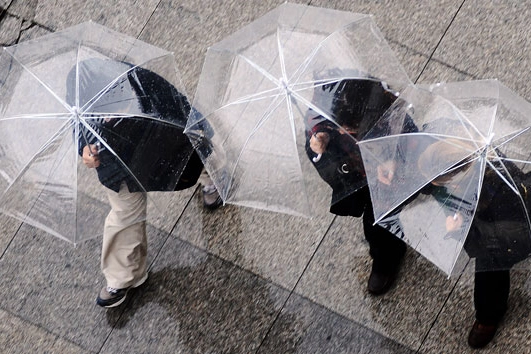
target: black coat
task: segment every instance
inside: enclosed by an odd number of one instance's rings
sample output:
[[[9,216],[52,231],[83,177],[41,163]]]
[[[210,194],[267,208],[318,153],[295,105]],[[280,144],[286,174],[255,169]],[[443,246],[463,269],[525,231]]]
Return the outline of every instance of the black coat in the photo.
[[[319,115],[312,110],[308,111],[307,116],[308,128],[306,146],[307,155],[311,159],[321,178],[331,186],[333,191],[330,212],[339,215],[361,216],[367,203],[370,203],[370,196],[367,185],[365,172],[361,155],[356,139],[362,138],[374,125],[395,100],[396,96],[384,87],[380,81],[369,79],[346,79],[335,83],[319,86],[314,94],[313,103],[328,114],[336,124]],[[326,150],[317,162],[312,159],[317,156],[310,148],[309,140],[312,135],[321,132],[329,133],[330,140]],[[347,126],[357,132],[351,137],[340,133],[338,125]]]
[[[89,109],[95,112],[136,112],[160,118],[161,120],[150,119],[143,117],[114,118],[109,120],[94,120],[89,122],[113,151],[103,147],[99,153],[100,165],[97,169],[98,177],[101,183],[114,191],[118,191],[121,183],[125,181],[130,191],[167,191],[183,189],[195,185],[203,167],[202,163],[187,137],[183,132],[191,108],[187,98],[165,79],[153,72],[136,66],[104,93],[106,94]],[[89,82],[80,87],[80,95],[88,101],[97,94],[102,82],[106,85],[117,76],[115,72],[122,73],[133,67],[129,64],[112,62],[96,59],[89,59],[79,64],[82,70],[87,70],[92,75],[87,75]],[[96,143],[99,139],[89,133],[82,126],[80,130],[79,147],[80,154],[85,145]],[[74,74],[69,79],[70,85],[75,83]]]
[[[465,250],[469,256],[480,260],[481,267],[486,268],[481,270],[506,269],[528,257],[531,251],[531,231],[527,222],[526,211],[524,207],[529,211],[531,186],[531,176],[526,175],[513,164],[506,161],[503,167],[495,161],[494,165],[502,175],[506,175],[505,168],[514,180],[523,198],[524,206],[518,196],[500,177],[492,168],[487,167],[472,223],[464,245]],[[457,212],[471,217],[475,206],[470,204],[471,201],[463,201],[449,193],[444,186],[427,185],[421,192],[425,194],[430,194],[438,201],[446,206],[446,215],[452,215]]]

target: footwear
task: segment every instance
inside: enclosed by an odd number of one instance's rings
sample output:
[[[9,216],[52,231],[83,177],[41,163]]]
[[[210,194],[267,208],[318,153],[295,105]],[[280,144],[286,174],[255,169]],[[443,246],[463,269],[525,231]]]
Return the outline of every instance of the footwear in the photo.
[[[498,327],[497,325],[485,325],[480,323],[476,320],[473,325],[469,334],[468,339],[468,344],[473,348],[477,349],[485,347],[494,337]]]
[[[130,289],[139,287],[148,279],[148,275],[147,272],[144,276],[131,286],[127,288],[118,289],[110,287],[106,287],[102,288],[95,302],[100,306],[108,308],[119,306],[121,304],[125,301],[127,294]]]
[[[376,269],[373,262],[372,270],[368,281],[367,288],[368,292],[373,295],[380,295],[384,294],[389,290],[396,280],[396,276],[398,272],[398,266],[394,269],[390,271],[384,272]]]
[[[219,207],[223,204],[223,202],[214,184],[211,184],[203,186],[202,190],[203,202],[204,207],[211,210],[217,209]]]

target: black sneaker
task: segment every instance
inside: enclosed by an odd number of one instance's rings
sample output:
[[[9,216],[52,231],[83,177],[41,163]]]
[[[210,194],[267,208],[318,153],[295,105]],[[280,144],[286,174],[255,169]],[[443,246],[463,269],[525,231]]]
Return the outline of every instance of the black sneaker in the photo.
[[[100,306],[107,308],[110,308],[118,306],[124,302],[126,298],[127,294],[130,289],[139,287],[147,280],[148,274],[146,273],[142,278],[130,287],[118,289],[110,287],[106,287],[102,288],[95,302]]]
[[[209,184],[211,185],[207,185],[203,186],[202,190],[203,204],[205,208],[212,210],[216,209],[222,205],[223,203],[222,199],[219,194],[214,184]]]
[[[395,282],[399,269],[399,265],[387,271],[382,271],[375,267],[373,262],[373,266],[368,280],[367,289],[369,293],[376,296],[384,294],[388,292]]]

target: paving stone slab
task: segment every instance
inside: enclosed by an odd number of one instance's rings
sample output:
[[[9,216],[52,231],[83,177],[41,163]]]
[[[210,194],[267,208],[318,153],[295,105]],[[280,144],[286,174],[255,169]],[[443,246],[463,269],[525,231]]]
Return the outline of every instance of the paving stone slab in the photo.
[[[448,301],[421,348],[421,352],[427,354],[444,353],[473,353],[477,352],[469,347],[467,343],[468,334],[474,321],[473,290],[473,272],[467,272],[460,280]],[[529,314],[531,310],[531,280],[529,271],[511,271],[511,289],[507,313],[500,326],[494,339],[488,346],[481,350],[482,353],[493,354],[518,353],[528,353],[531,327],[529,319]]]
[[[333,0],[312,0],[310,5],[319,6],[360,13],[371,14],[390,46],[394,50],[412,81],[416,79],[448,26],[451,22],[452,18],[459,8],[462,0],[449,0],[439,1],[435,0],[421,1],[408,0],[404,1],[394,1],[390,0],[378,1],[357,0],[353,1]],[[424,60],[416,60],[419,55]]]
[[[331,215],[325,215],[311,219],[289,216],[277,213],[265,212],[253,209],[227,205],[213,211],[206,210],[202,205],[201,193],[198,193],[187,207],[172,233],[174,237],[190,242],[196,246],[289,289],[293,287],[332,220]]]
[[[35,7],[35,11],[34,21],[55,31],[64,29],[83,22],[92,20],[100,24],[134,37],[138,36],[157,6],[160,0],[143,0],[139,1],[117,0],[110,2],[104,2],[96,0],[59,0],[55,1],[38,1]]]
[[[445,275],[409,248],[399,272],[396,283],[389,292],[381,296],[371,296],[366,289],[372,262],[368,253],[368,246],[363,237],[361,220],[350,217],[341,217],[336,219],[295,290],[295,292],[345,317],[410,348],[419,347],[431,324],[442,307],[451,290],[452,280],[448,280]]]
[[[95,239],[84,242],[75,247],[61,240],[25,224],[18,232],[0,261],[0,277],[3,285],[0,289],[0,295],[4,299],[0,304],[0,308],[24,319],[64,339],[77,344],[87,350],[95,351],[101,347],[105,338],[110,332],[113,324],[107,324],[105,312],[95,304],[96,295],[104,284],[104,278],[99,269],[101,240]],[[148,233],[150,240],[150,249],[148,253],[148,262],[151,263],[168,234],[148,226]],[[103,223],[103,219],[96,221]]]
[[[531,9],[528,1],[488,2],[477,0],[465,1],[454,22],[446,34],[434,55],[435,59],[445,62],[461,71],[469,73],[476,79],[497,78],[509,87],[518,92],[527,100],[531,100],[531,86],[527,74],[531,67],[531,40],[528,35],[531,30]]]
[[[292,295],[284,308],[278,320],[274,325],[258,351],[265,354],[276,353],[277,348],[289,347],[281,353],[290,353],[355,354],[375,353],[382,354],[412,354],[416,352],[392,340],[357,323],[297,295]],[[291,326],[286,326],[287,319],[297,319]]]
[[[82,348],[55,335],[21,318],[15,316],[3,310],[0,310],[0,345],[3,354],[49,353],[74,354],[81,354],[90,353]]]
[[[257,276],[194,247],[187,243],[176,239],[170,238],[152,268],[148,282],[136,290],[131,301],[120,317],[102,352],[109,353],[119,352],[144,353],[249,353],[255,352],[288,296],[289,292],[272,284]],[[286,316],[278,321],[287,328],[292,327],[295,320],[292,316]],[[284,352],[284,347],[278,346],[278,353]],[[108,311],[108,316],[113,323],[112,312]]]
[[[224,1],[218,5],[206,0],[197,0],[178,3],[166,0],[161,2],[142,33],[142,39],[174,52],[177,58],[187,93],[193,98],[206,53],[208,47],[285,2],[280,0],[270,0],[266,1],[254,0],[248,1],[234,0]],[[296,3],[305,3],[302,1],[292,1]]]

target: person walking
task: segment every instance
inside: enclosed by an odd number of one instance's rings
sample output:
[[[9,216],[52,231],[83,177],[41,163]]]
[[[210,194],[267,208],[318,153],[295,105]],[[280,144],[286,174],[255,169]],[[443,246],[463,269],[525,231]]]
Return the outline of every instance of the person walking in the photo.
[[[346,79],[329,84],[317,85],[314,95],[313,101],[317,107],[323,107],[334,121],[328,120],[313,110],[307,112],[307,135],[306,152],[323,180],[333,188],[330,209],[331,213],[342,216],[363,217],[363,225],[364,235],[369,245],[369,253],[372,259],[372,266],[366,289],[370,294],[379,295],[386,293],[394,283],[403,257],[406,251],[406,244],[396,236],[379,225],[374,225],[374,214],[360,151],[356,143],[369,130],[396,99],[396,95],[380,80],[368,78],[361,79]]]
[[[452,232],[459,232],[466,224],[467,216],[474,215],[464,246],[468,256],[475,259],[474,296],[475,319],[468,336],[468,344],[473,348],[484,348],[494,337],[498,327],[507,310],[510,287],[510,269],[516,264],[527,258],[531,252],[531,236],[524,209],[515,208],[522,203],[519,197],[500,176],[510,175],[518,189],[528,211],[529,203],[528,187],[531,186],[529,177],[508,160],[502,165],[498,160],[486,167],[476,209],[464,195],[463,187],[471,184],[476,172],[471,167],[475,154],[462,161],[458,162],[449,172],[434,179],[421,193],[433,196],[446,209],[446,234],[451,237]],[[456,161],[456,156],[462,156],[463,151],[474,151],[475,147],[461,140],[448,138],[431,144],[421,153],[418,163],[420,173],[426,176],[434,176],[433,166],[441,166]],[[502,156],[501,152],[497,152],[498,156]]]
[[[79,96],[85,101],[101,95],[100,90],[106,86],[105,97],[111,97],[109,103],[102,97],[91,109],[109,112],[109,116],[87,120],[89,127],[80,125],[78,134],[79,152],[85,165],[89,168],[95,168],[100,182],[105,187],[111,209],[105,220],[101,256],[101,267],[106,283],[97,296],[96,303],[103,307],[114,307],[123,303],[129,291],[143,284],[148,278],[147,265],[148,239],[146,231],[147,203],[147,192],[181,190],[195,185],[203,168],[203,164],[179,126],[184,128],[190,108],[187,98],[165,79],[151,71],[124,63],[101,59],[88,59],[78,64],[77,71],[91,73],[83,76],[83,82],[79,84]],[[72,70],[68,78],[69,92],[77,92],[73,87],[76,83],[76,70]],[[157,114],[163,121],[168,121],[176,124],[162,124],[157,119],[145,119],[145,113]],[[70,104],[75,104],[76,97],[69,97]],[[125,117],[120,117],[119,113],[123,113]],[[184,171],[180,175],[175,171]]]

